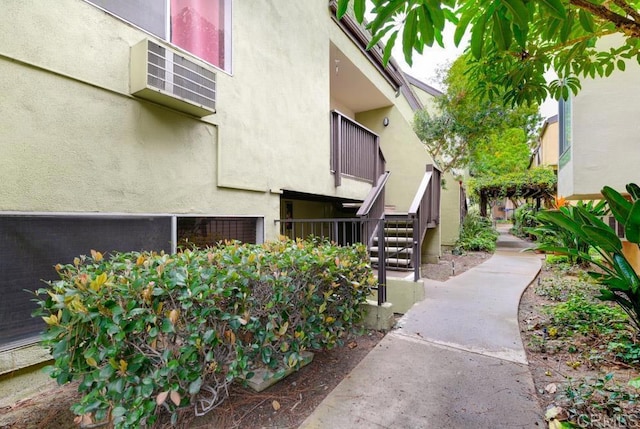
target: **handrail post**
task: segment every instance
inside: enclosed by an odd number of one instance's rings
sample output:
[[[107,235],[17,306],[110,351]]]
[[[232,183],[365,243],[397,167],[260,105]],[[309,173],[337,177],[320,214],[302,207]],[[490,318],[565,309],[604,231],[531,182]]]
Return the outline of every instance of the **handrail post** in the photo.
[[[386,302],[386,284],[387,280],[386,273],[386,264],[385,245],[384,224],[385,222],[384,217],[378,220],[378,248],[379,246],[378,259],[378,306],[380,306]]]
[[[341,182],[342,170],[341,166],[342,144],[342,115],[336,114],[337,119],[334,133],[335,149],[334,153],[335,159],[335,168],[334,172],[335,176],[335,187],[341,186]]]
[[[413,247],[414,269],[414,282],[417,282],[420,278],[421,251],[420,234],[421,236],[420,225],[420,218],[423,214],[421,209],[413,219]]]
[[[380,162],[380,158],[379,154],[380,148],[380,140],[378,136],[376,136],[375,139],[373,161],[374,159],[374,176],[370,179],[375,183],[378,178],[382,173]]]

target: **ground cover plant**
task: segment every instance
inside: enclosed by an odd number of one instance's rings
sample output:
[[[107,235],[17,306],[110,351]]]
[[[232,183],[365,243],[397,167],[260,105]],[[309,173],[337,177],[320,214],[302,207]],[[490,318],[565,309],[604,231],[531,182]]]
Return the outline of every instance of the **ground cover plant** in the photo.
[[[131,252],[105,258],[98,252],[78,258],[71,264],[56,266],[61,279],[38,291],[39,314],[47,324],[43,343],[50,347],[55,361],[49,372],[61,384],[77,379],[82,397],[72,408],[80,423],[89,424],[99,421],[111,421],[115,427],[152,426],[161,413],[170,413],[174,423],[181,408],[193,407],[195,414],[203,414],[219,405],[227,397],[229,384],[240,377],[250,378],[257,367],[267,367],[275,371],[298,367],[303,350],[331,348],[340,343],[346,334],[363,317],[362,305],[375,282],[364,246],[337,247],[323,240],[273,242],[262,245],[245,245],[235,242],[204,250],[187,250],[173,255]]]
[[[539,278],[525,293],[521,302],[520,317],[523,337],[536,387],[553,427],[562,428],[586,427],[591,428],[632,427],[640,422],[639,392],[635,381],[640,375],[639,346],[625,311],[613,303],[598,299],[600,286],[587,274],[585,267],[569,264],[566,257],[548,257]]]

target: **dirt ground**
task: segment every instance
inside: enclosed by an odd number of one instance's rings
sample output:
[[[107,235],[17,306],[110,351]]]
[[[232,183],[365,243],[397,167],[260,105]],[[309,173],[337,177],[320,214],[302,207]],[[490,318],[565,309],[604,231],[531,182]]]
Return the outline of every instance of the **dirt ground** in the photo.
[[[608,349],[618,331],[612,328],[612,333],[591,332],[574,334],[567,336],[559,334],[555,340],[554,324],[550,315],[542,310],[547,306],[556,305],[561,301],[553,301],[540,292],[540,282],[545,283],[545,279],[558,281],[558,274],[553,274],[551,269],[544,265],[539,277],[527,288],[521,299],[519,310],[519,326],[537,393],[542,409],[558,416],[559,421],[568,420],[580,427],[591,428],[640,427],[640,391],[628,385],[629,380],[640,377],[640,363],[625,362]],[[579,272],[568,272],[562,279],[572,281],[580,276]],[[627,395],[638,397],[629,401]]]
[[[367,331],[357,335],[351,336],[342,347],[333,350],[316,352],[313,361],[308,365],[260,394],[236,384],[230,390],[228,400],[207,415],[194,419],[187,408],[181,418],[180,427],[197,429],[212,428],[297,428],[338,383],[383,339],[384,333],[375,331]],[[79,398],[75,384],[69,384],[27,399],[0,410],[0,429],[69,429],[78,427],[69,408]],[[463,255],[444,254],[438,264],[427,264],[422,267],[423,276],[442,282],[484,261],[492,255],[481,252],[470,252]],[[158,427],[170,427],[164,423]]]

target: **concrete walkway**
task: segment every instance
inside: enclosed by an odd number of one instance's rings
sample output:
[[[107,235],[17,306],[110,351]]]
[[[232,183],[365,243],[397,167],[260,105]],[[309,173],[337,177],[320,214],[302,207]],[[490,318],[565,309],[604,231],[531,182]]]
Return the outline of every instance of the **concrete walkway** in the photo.
[[[302,424],[302,428],[543,428],[543,414],[535,398],[535,391],[519,332],[517,314],[521,294],[540,270],[541,259],[533,253],[519,253],[526,243],[509,235],[505,227],[501,232],[496,253],[486,262],[445,282],[425,280],[426,299],[413,307],[398,323],[399,328],[390,332],[332,392]]]

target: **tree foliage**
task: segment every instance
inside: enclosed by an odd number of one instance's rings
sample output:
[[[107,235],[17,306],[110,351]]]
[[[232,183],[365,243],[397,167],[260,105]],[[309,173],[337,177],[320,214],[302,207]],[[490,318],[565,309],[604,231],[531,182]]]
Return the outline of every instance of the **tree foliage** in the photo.
[[[527,170],[514,172],[497,176],[489,175],[471,178],[467,183],[470,193],[478,195],[483,192],[488,198],[526,198],[536,193],[549,196],[555,194],[555,189],[557,181],[556,175],[554,171],[547,167],[537,167]]]
[[[425,46],[439,45],[444,47],[443,32],[446,24],[455,25],[454,44],[458,47],[465,34],[470,34],[469,51],[473,59],[468,66],[471,76],[480,83],[478,91],[493,98],[501,98],[507,104],[540,103],[550,95],[557,99],[579,91],[581,78],[610,75],[615,69],[626,70],[626,60],[633,59],[640,64],[640,0],[373,0],[373,19],[367,26],[373,35],[370,47],[385,39],[384,58],[388,61],[393,46],[400,35],[405,59],[411,65],[413,52],[422,53]],[[366,0],[338,0],[338,17],[344,16],[351,2],[356,19],[363,23]],[[559,78],[547,84],[543,74],[553,67]],[[595,44],[604,37],[615,34],[619,37],[609,39],[607,48]]]
[[[527,168],[529,159],[530,147],[535,141],[540,118],[537,112],[537,105],[528,106],[506,107],[500,103],[479,97],[475,89],[479,85],[470,79],[465,72],[468,62],[468,56],[462,56],[455,61],[444,77],[442,82],[446,89],[442,96],[436,99],[436,113],[430,113],[426,110],[418,111],[414,119],[414,129],[427,148],[432,157],[444,171],[454,169],[469,168],[472,174],[499,174]]]

